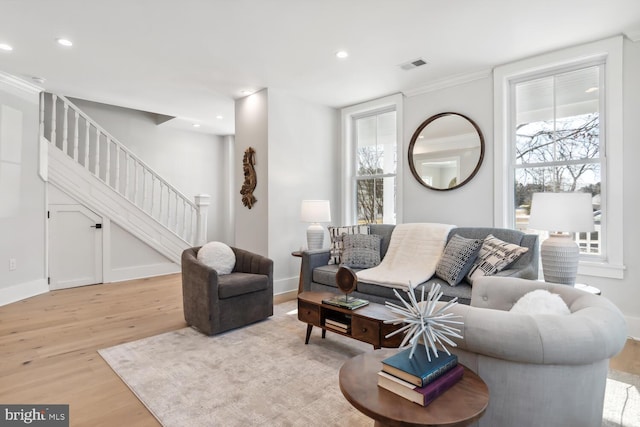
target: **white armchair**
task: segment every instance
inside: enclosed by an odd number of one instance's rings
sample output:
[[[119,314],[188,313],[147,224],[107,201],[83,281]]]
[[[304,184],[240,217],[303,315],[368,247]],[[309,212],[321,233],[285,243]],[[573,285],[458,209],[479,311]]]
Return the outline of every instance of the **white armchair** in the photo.
[[[609,359],[623,349],[627,332],[626,323],[620,310],[604,297],[590,294],[573,287],[523,279],[500,277],[487,277],[474,282],[470,306],[459,304],[450,310],[464,317],[463,339],[456,339],[458,347],[450,349],[459,356],[459,361],[478,374],[488,384],[490,395],[489,408],[476,425],[483,427],[532,427],[601,426],[604,397]],[[561,296],[571,311],[571,315],[527,315],[508,312],[520,297],[536,289],[546,289]]]

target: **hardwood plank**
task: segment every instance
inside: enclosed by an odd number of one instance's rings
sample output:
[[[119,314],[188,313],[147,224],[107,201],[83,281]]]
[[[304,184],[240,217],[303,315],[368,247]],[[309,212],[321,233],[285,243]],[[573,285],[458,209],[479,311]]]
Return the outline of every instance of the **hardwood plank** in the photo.
[[[159,277],[55,291],[15,303],[0,307],[0,400],[4,403],[61,403],[70,405],[71,426],[110,426],[124,423],[129,426],[159,426],[157,421],[97,353],[99,349],[186,327],[182,311],[182,295],[180,274]]]
[[[137,427],[158,426],[158,422],[98,354],[96,350],[186,327],[183,315],[181,281],[179,273],[165,276],[55,291],[0,307],[0,402],[7,404],[22,404],[57,403],[70,405],[71,426],[103,426],[124,425]],[[612,368],[640,374],[640,342],[629,340],[623,352],[612,360]],[[290,294],[275,299],[290,299]]]

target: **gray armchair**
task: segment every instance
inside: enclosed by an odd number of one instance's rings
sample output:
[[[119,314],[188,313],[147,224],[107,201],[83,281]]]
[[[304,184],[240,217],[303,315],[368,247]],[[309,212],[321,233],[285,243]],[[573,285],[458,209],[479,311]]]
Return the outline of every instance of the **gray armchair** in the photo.
[[[219,276],[216,271],[198,261],[197,256],[200,247],[185,249],[181,256],[184,315],[187,324],[196,328],[207,335],[213,335],[261,320],[273,315],[273,260],[241,249],[231,247],[236,257],[236,264],[231,274]]]

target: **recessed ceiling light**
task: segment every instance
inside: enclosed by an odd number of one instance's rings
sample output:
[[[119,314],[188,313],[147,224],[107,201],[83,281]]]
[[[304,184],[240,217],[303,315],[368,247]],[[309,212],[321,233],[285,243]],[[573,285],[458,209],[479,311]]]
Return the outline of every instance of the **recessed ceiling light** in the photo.
[[[592,93],[599,90],[599,88],[597,87],[591,87],[584,91],[587,93]]]
[[[7,44],[2,43],[1,45],[0,43],[0,50],[8,51],[12,51],[13,50],[12,46],[11,46]]]
[[[192,125],[194,126],[193,127],[197,128],[201,126],[201,125],[196,123]]]
[[[335,53],[336,57],[340,59],[344,59],[348,57],[349,55],[347,51],[342,50]]]
[[[74,44],[69,40],[64,38],[57,38],[56,41],[59,44],[63,46],[70,47]]]
[[[220,120],[223,119],[223,116],[221,115],[218,115],[217,114],[216,119]]]

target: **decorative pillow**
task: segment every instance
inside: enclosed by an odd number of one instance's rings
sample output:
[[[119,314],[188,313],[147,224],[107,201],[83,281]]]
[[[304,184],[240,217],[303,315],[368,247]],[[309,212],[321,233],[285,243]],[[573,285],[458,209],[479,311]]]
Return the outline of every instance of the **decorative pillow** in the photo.
[[[447,282],[450,286],[455,286],[461,282],[469,271],[477,257],[483,242],[481,239],[468,239],[455,234],[448,242],[442,255],[436,267],[436,275]]]
[[[343,238],[343,243],[342,264],[349,267],[356,268],[371,268],[380,264],[380,250],[381,236],[377,235],[353,234],[355,235],[345,235]]]
[[[505,242],[489,234],[485,239],[477,257],[466,277],[467,281],[472,285],[474,280],[480,277],[493,275],[502,270],[519,258],[522,254],[526,253],[529,249],[515,244]]]
[[[544,314],[567,315],[571,313],[568,307],[560,295],[551,293],[547,290],[539,289],[528,293],[521,297],[514,305],[510,311],[515,313],[526,314]]]
[[[232,272],[236,262],[235,254],[229,246],[221,242],[208,242],[201,247],[197,254],[197,259],[204,264],[217,271],[218,275],[230,274]]]
[[[341,264],[341,258],[344,247],[343,244],[343,236],[348,235],[353,235],[358,234],[369,235],[370,231],[368,225],[353,225],[355,226],[328,227],[329,234],[331,239],[330,252],[330,258],[328,264],[334,264],[338,265]]]

